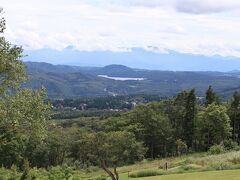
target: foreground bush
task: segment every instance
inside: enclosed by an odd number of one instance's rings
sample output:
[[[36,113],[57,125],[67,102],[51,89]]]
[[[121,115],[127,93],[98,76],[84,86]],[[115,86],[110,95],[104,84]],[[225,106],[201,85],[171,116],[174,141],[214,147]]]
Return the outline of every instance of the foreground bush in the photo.
[[[140,171],[135,173],[131,173],[129,176],[129,177],[134,178],[145,177],[154,176],[163,175],[163,172],[161,172],[157,170],[143,170],[145,171]]]
[[[224,153],[225,151],[224,147],[221,145],[214,145],[213,147],[212,145],[208,151],[208,154],[212,155]]]

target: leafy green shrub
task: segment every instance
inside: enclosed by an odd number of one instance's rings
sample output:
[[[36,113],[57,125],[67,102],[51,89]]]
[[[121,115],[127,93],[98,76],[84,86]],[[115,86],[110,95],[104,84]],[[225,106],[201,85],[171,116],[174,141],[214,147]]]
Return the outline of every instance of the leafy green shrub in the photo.
[[[240,160],[240,151],[228,151],[228,152],[221,154],[217,154],[209,155],[209,154],[205,156],[204,154],[202,157],[189,157],[189,163],[191,164],[195,164],[199,165],[203,167],[209,167],[213,165],[214,167],[216,164],[217,163],[229,163],[235,166],[235,167],[239,165],[240,166],[239,162]]]
[[[191,159],[190,161],[187,157],[187,159],[182,159],[175,163],[175,168],[177,166],[181,166],[186,165],[191,163]]]
[[[224,146],[226,150],[233,150],[234,148],[234,150],[238,148],[238,143],[233,141],[234,140],[229,139],[231,140],[225,140],[224,142]]]
[[[12,165],[10,171],[11,169],[10,178],[9,176],[8,180],[15,180],[19,178],[17,166],[16,165]]]
[[[100,168],[95,166],[89,166],[86,170],[87,173],[96,172],[100,170]]]
[[[238,151],[240,151],[240,146],[238,145],[239,146],[235,146],[233,150]]]
[[[107,180],[107,177],[105,176],[101,176],[94,178],[94,180]]]
[[[232,164],[225,162],[219,162],[221,163],[216,163],[211,165],[208,169],[211,170],[227,170],[236,169]]]
[[[63,165],[63,169],[62,167],[64,174],[64,178],[66,179],[70,179],[72,177],[73,171],[70,167],[64,166]]]
[[[192,171],[197,170],[202,168],[202,166],[194,164],[189,164],[187,165],[186,165],[182,167],[184,171]]]
[[[129,176],[129,177],[134,178],[145,177],[154,176],[163,175],[164,173],[157,170],[143,170],[145,171],[140,171],[135,173],[131,173]]]
[[[228,161],[232,162],[230,163],[236,164],[240,164],[240,157],[234,157]]]
[[[177,147],[177,154],[179,155],[187,153],[188,148],[185,142],[184,142],[180,139],[178,139],[175,143]]]
[[[208,154],[213,155],[224,153],[225,151],[224,147],[221,145],[213,145],[213,147],[212,145],[208,151]]]
[[[53,166],[50,170],[49,168],[49,173],[48,177],[49,175],[48,179],[52,180],[59,179],[68,179],[70,178],[72,174],[71,173],[72,170],[70,168],[66,167],[63,167],[58,166],[54,167]]]
[[[167,173],[170,174],[174,174],[172,173],[176,174],[179,174],[188,172],[192,172],[199,171],[203,170],[203,167],[199,165],[193,164],[189,164],[185,165],[179,166],[169,169]]]
[[[0,180],[11,179],[15,179],[13,180],[18,179],[19,179],[19,176],[18,178],[17,173],[18,172],[14,173],[10,171],[12,170],[6,169],[3,167],[1,167],[0,170]]]

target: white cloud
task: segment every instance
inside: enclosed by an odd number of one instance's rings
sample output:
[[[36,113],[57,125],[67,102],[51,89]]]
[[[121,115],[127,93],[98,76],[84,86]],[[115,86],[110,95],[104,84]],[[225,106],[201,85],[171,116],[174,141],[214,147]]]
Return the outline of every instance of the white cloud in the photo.
[[[215,13],[219,12],[235,10],[240,9],[240,1],[236,0],[220,0],[222,1],[216,0],[121,0],[126,4],[132,5],[134,6],[153,7],[160,7],[158,6],[165,7],[171,7],[177,11],[188,13],[200,14],[209,13]]]
[[[85,50],[89,51],[98,50],[102,50],[121,51],[130,49],[134,47],[140,47],[149,50],[164,52],[169,49],[180,52],[209,55],[236,56],[240,57],[240,34],[239,36],[240,22],[239,20],[240,14],[237,10],[240,6],[240,2],[232,0],[224,0],[220,1],[212,0],[150,0],[81,0],[44,0],[40,1],[30,0],[2,0],[0,6],[4,7],[8,27],[6,33],[9,40],[15,43],[24,45],[25,48],[35,49],[44,48],[49,48],[62,49],[70,45],[75,47],[80,50]]]

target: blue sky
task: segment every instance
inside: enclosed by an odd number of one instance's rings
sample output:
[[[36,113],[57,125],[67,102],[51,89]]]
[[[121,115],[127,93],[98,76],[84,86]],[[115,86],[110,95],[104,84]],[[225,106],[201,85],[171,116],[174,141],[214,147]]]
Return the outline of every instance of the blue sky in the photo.
[[[4,15],[7,21],[7,29],[5,35],[11,42],[24,46],[25,49],[32,50],[47,48],[60,50],[65,48],[71,46],[80,51],[111,51],[115,52],[124,51],[129,51],[133,48],[142,48],[148,51],[164,53],[168,53],[169,50],[177,52],[203,55],[210,56],[215,55],[240,57],[240,1],[238,0],[43,0],[39,1],[35,0],[1,0],[1,5],[5,11]]]

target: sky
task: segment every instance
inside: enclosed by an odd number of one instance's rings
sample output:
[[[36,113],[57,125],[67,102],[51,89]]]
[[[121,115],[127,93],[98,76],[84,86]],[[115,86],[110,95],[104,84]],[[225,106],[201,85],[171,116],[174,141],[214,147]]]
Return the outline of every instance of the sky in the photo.
[[[141,48],[150,51],[165,53],[171,51],[210,56],[214,55],[240,57],[240,0],[40,0],[0,0],[0,6],[4,8],[4,16],[7,22],[7,28],[5,35],[9,41],[21,45],[28,50],[36,50],[46,48],[61,50],[70,46],[81,51],[110,51],[114,52],[131,51],[132,48]]]

